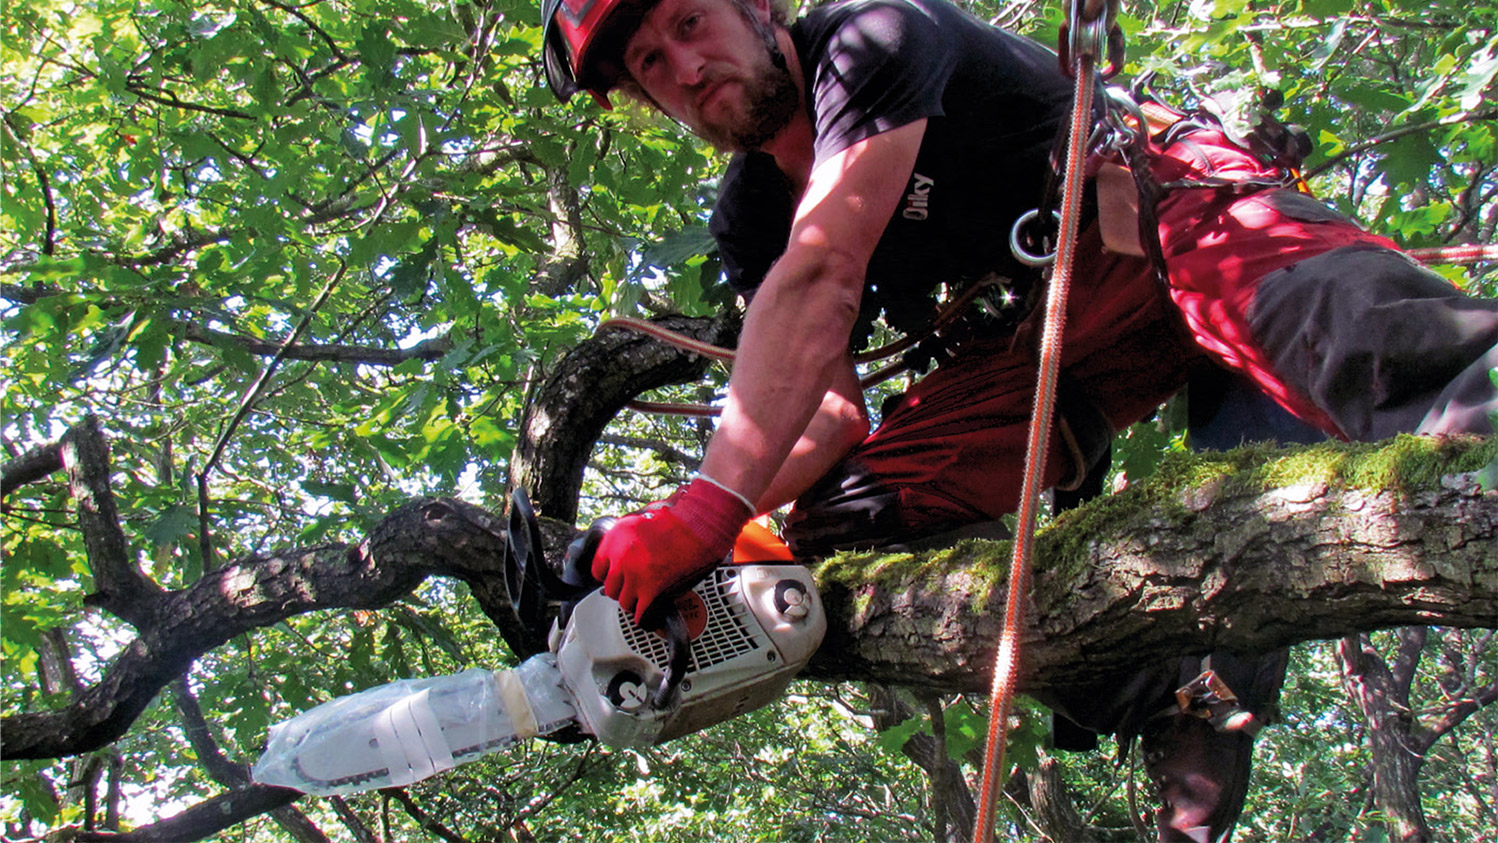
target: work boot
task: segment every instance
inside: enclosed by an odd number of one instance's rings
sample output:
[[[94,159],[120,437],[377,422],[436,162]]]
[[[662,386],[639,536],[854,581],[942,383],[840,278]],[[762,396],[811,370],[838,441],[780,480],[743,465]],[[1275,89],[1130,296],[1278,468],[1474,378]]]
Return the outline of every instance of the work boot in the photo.
[[[1254,737],[1260,729],[1274,720],[1288,660],[1287,649],[1260,656],[1240,657],[1221,651],[1200,662],[1203,672],[1176,690],[1177,705],[1145,721],[1139,734],[1147,772],[1158,793],[1161,805],[1156,814],[1161,843],[1224,843],[1242,811],[1249,781]],[[1192,659],[1181,664],[1184,671]]]
[[[1161,843],[1220,843],[1226,840],[1241,812],[1250,776],[1253,737],[1245,732],[1220,732],[1207,720],[1187,714],[1176,714],[1150,720],[1140,737],[1146,772],[1157,789],[1160,806],[1155,813]]]

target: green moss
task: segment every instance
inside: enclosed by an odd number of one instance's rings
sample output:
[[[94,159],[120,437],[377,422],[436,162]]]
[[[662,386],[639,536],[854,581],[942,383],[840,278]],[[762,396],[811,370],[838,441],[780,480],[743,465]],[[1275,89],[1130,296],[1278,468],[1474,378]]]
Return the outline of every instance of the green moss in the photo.
[[[1220,453],[1176,454],[1165,458],[1155,475],[1119,494],[1100,498],[1062,515],[1037,534],[1036,558],[1043,567],[1062,575],[1082,573],[1088,562],[1087,548],[1101,537],[1116,537],[1150,519],[1164,524],[1191,516],[1186,500],[1194,498],[1196,508],[1221,495],[1259,494],[1275,488],[1312,484],[1346,489],[1409,492],[1437,486],[1443,476],[1478,471],[1498,457],[1498,438],[1462,437],[1437,438],[1404,435],[1378,443],[1327,443],[1286,448],[1259,443]],[[848,552],[828,559],[818,570],[819,580],[851,586],[872,583],[882,590],[900,590],[959,571],[987,584],[987,593],[975,588],[975,601],[986,601],[1005,581],[1012,551],[1012,543],[966,539],[949,548],[915,553]]]
[[[926,587],[956,573],[970,578],[972,600],[975,606],[985,606],[994,588],[1001,587],[1006,578],[1011,542],[967,539],[948,547],[916,552],[887,552],[871,551],[839,553],[825,560],[817,567],[817,580],[824,585],[840,585],[852,589],[864,585],[873,585],[881,593],[894,593],[913,587]],[[860,593],[854,597],[854,612],[861,613],[867,606],[867,595]]]
[[[1164,521],[1186,517],[1188,492],[1197,491],[1203,495],[1260,494],[1276,488],[1311,484],[1338,488],[1408,493],[1437,485],[1443,476],[1478,471],[1498,456],[1498,439],[1474,437],[1429,437],[1403,435],[1377,443],[1330,442],[1285,448],[1267,444],[1252,444],[1223,453],[1175,454],[1166,457],[1155,475],[1121,494],[1099,499],[1066,514],[1042,531],[1040,555],[1056,568],[1085,566],[1085,548],[1099,536],[1116,536],[1128,525],[1138,525],[1146,513]]]
[[[1443,476],[1478,471],[1498,454],[1498,440],[1473,437],[1434,438],[1410,435],[1401,435],[1380,443],[1329,443],[1290,450],[1282,457],[1265,463],[1256,474],[1259,489],[1315,482],[1351,489],[1390,490],[1407,493],[1437,485]]]

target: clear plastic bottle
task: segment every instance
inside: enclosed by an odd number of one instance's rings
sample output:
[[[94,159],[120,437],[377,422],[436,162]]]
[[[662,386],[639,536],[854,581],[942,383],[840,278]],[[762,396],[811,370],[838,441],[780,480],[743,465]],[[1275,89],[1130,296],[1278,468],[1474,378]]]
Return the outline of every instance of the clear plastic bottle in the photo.
[[[527,738],[553,732],[576,721],[575,710],[551,655],[541,653],[511,671],[472,669],[448,676],[394,682],[327,702],[271,728],[267,749],[251,771],[254,781],[321,795],[345,794],[378,788],[410,784]]]

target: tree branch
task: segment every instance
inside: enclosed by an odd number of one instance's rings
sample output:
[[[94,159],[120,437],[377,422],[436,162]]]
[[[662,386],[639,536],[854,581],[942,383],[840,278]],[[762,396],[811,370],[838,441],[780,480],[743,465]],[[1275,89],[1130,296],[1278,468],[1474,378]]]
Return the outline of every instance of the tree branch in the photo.
[[[96,417],[90,415],[64,435],[59,444],[61,461],[67,472],[72,496],[76,502],[77,513],[96,590],[86,601],[101,607],[137,627],[147,623],[163,590],[143,574],[132,562],[120,524],[113,494],[109,481],[110,465],[108,449]]]
[[[1424,624],[1487,628],[1498,613],[1498,496],[1449,473],[1491,461],[1498,441],[1404,437],[1381,446],[1328,445],[1280,452],[1257,448],[1179,460],[1156,481],[1076,509],[1039,536],[1033,618],[1025,638],[1024,690],[1043,697],[1049,689],[1107,686],[1121,673],[1162,658],[1218,649],[1257,653],[1300,641],[1384,627]],[[226,566],[184,590],[160,596],[154,618],[97,681],[60,710],[15,715],[0,723],[0,756],[49,759],[89,751],[120,737],[163,685],[185,672],[193,659],[237,635],[304,612],[334,607],[379,608],[407,594],[428,576],[451,576],[466,582],[485,613],[509,636],[515,623],[500,565],[505,539],[500,518],[459,500],[419,500],[391,512],[360,545],[291,550]],[[807,674],[817,678],[870,680],[958,693],[985,690],[997,633],[1005,543],[973,542],[922,554],[846,554],[819,565],[818,576],[831,630]],[[1290,483],[1286,471],[1319,461],[1353,477],[1365,475],[1369,464],[1423,464],[1423,475],[1402,482],[1377,476],[1373,493],[1337,478]],[[572,526],[556,525],[547,542],[552,559],[572,534]]]
[[[405,788],[390,788],[381,792],[390,796],[399,803],[407,814],[417,825],[420,829],[450,843],[467,843],[466,839],[441,823],[421,809],[411,797]]]
[[[149,92],[139,80],[131,78],[126,80],[126,89],[142,99],[175,108],[243,120],[255,120],[254,115],[241,110],[198,104],[182,100],[173,92],[163,89],[161,94]]]
[[[451,339],[444,335],[425,340],[407,348],[390,348],[362,345],[305,343],[293,343],[284,346],[284,359],[318,362],[352,363],[376,366],[394,366],[411,359],[438,360],[455,347]],[[272,356],[282,351],[284,343],[210,329],[195,321],[168,319],[161,322],[189,341],[207,345],[233,344],[259,356]],[[7,284],[0,286],[0,298],[24,304],[33,304],[49,296],[63,294],[62,290]],[[4,491],[9,491],[12,464],[7,464]],[[100,301],[99,306],[106,307],[116,302]]]
[[[61,443],[53,443],[33,448],[21,456],[4,464],[0,471],[0,497],[8,495],[19,487],[41,480],[62,469]]]
[[[238,635],[310,611],[331,608],[378,608],[405,596],[429,575],[452,576],[469,582],[483,609],[498,621],[511,614],[499,565],[504,541],[499,519],[481,509],[458,501],[424,499],[395,510],[356,548],[339,545],[290,550],[278,555],[244,560],[208,573],[189,588],[156,596],[151,618],[96,682],[59,710],[18,714],[0,721],[0,754],[7,758],[53,758],[77,754],[104,746],[121,736],[166,684],[186,672],[194,659]]]
[[[1334,638],[1358,631],[1410,625],[1492,628],[1498,607],[1498,492],[1483,492],[1466,477],[1440,477],[1440,471],[1473,472],[1498,453],[1498,440],[1402,438],[1377,445],[1323,445],[1280,452],[1259,448],[1182,459],[1161,478],[1117,496],[1100,499],[1064,515],[1039,535],[1032,618],[1024,639],[1023,690],[1042,695],[1054,688],[1104,687],[1149,660],[1212,651],[1265,652],[1304,640]],[[831,559],[817,572],[831,628],[809,671],[820,678],[865,680],[977,693],[986,690],[1002,609],[1006,543],[966,542],[946,551],[917,554],[847,553]],[[1348,481],[1368,471],[1373,480]]]
[[[1400,127],[1366,141],[1349,146],[1327,160],[1304,173],[1303,177],[1308,180],[1324,173],[1345,160],[1380,145],[1409,135],[1463,122],[1479,122],[1498,118],[1498,108],[1479,111],[1467,111],[1437,120]]]
[[[82,832],[71,838],[76,843],[186,843],[203,839],[252,818],[288,805],[304,794],[288,788],[252,785],[244,788],[225,792],[197,804],[171,817],[122,833]]]
[[[606,425],[628,401],[645,390],[698,378],[709,361],[657,340],[621,331],[609,331],[596,336],[573,349],[550,374],[537,399],[527,407],[520,438],[511,461],[511,484],[528,489],[538,512],[563,521],[576,520],[578,498],[587,459]],[[738,329],[732,320],[672,317],[653,321],[701,340],[720,345]]]
[[[182,722],[184,732],[200,763],[216,783],[231,789],[240,789],[252,785],[248,766],[230,761],[225,755],[213,735],[196,697],[191,691],[185,675],[172,683],[172,697]],[[329,843],[329,839],[300,811],[290,804],[269,810],[272,817],[297,843]]]
[[[444,335],[426,340],[406,348],[385,348],[373,346],[307,343],[294,343],[284,346],[284,358],[317,362],[354,363],[375,366],[394,366],[412,359],[428,361],[440,359],[455,347],[451,339]],[[225,342],[235,344],[256,355],[271,356],[283,351],[282,344],[257,338],[211,330],[193,322],[176,322],[181,328],[184,337],[191,341],[210,345]]]

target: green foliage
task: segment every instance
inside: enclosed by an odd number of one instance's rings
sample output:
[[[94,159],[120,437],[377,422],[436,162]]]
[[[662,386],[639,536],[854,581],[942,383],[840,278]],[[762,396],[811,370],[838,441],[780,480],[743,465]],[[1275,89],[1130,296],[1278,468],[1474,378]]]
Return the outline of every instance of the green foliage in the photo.
[[[225,561],[286,546],[353,540],[409,495],[456,493],[496,510],[503,502],[518,421],[540,377],[606,315],[667,309],[707,314],[728,298],[703,228],[721,160],[676,129],[628,106],[606,114],[584,96],[558,107],[540,79],[535,2],[395,0],[183,4],[158,0],[37,0],[0,6],[0,368],[0,429],[9,459],[97,413],[112,438],[115,491],[134,564],[165,588],[183,588]],[[1269,5],[1212,0],[1127,8],[1131,78],[1151,73],[1165,95],[1247,120],[1260,88],[1284,93],[1283,119],[1304,125],[1320,143],[1309,165],[1319,194],[1408,246],[1495,241],[1494,10],[1481,4],[1293,0]],[[414,804],[469,839],[496,839],[521,818],[542,840],[592,835],[641,840],[929,839],[932,819],[921,774],[896,754],[881,753],[849,689],[801,689],[812,696],[641,755],[530,745],[411,789]],[[252,759],[269,723],[337,695],[398,678],[513,662],[463,587],[431,582],[415,596],[378,612],[330,612],[297,618],[235,639],[197,662],[189,681],[225,753],[236,762]],[[69,493],[59,475],[7,496],[0,545],[0,711],[7,715],[61,705],[74,681],[92,681],[131,633],[82,601],[93,588]],[[654,499],[693,470],[711,423],[629,414],[617,420],[595,455],[582,502],[585,520]],[[129,826],[218,793],[165,693],[116,746]],[[73,783],[78,762],[1,764],[0,816],[9,839],[80,824],[86,807]],[[1169,415],[1120,439],[1118,469],[1139,480],[1182,444]],[[1344,762],[1296,799],[1316,800],[1361,760],[1288,740],[1268,767],[1293,782],[1297,763]],[[1051,41],[1060,22],[1060,5],[967,3],[973,11]],[[351,810],[390,839],[419,839],[419,823],[388,794],[350,799]],[[946,709],[946,745],[955,758],[983,732],[983,714],[959,702]],[[1069,766],[1073,784],[1099,806],[1117,776],[1095,760]],[[718,368],[704,384],[662,390],[665,399],[712,400],[724,381]],[[1279,808],[1266,796],[1249,823],[1261,839],[1277,839]],[[1470,290],[1498,292],[1492,266],[1448,273]],[[1337,702],[1307,675],[1307,722]],[[300,805],[325,830],[346,824],[324,800]],[[248,840],[287,839],[264,817],[230,836]],[[1450,799],[1453,830],[1479,815]],[[51,675],[43,664],[59,654],[78,677]],[[1431,786],[1438,795],[1461,791],[1454,771]],[[1106,825],[1123,827],[1117,806],[1098,808]],[[1423,126],[1385,144],[1365,144],[1389,131]]]

